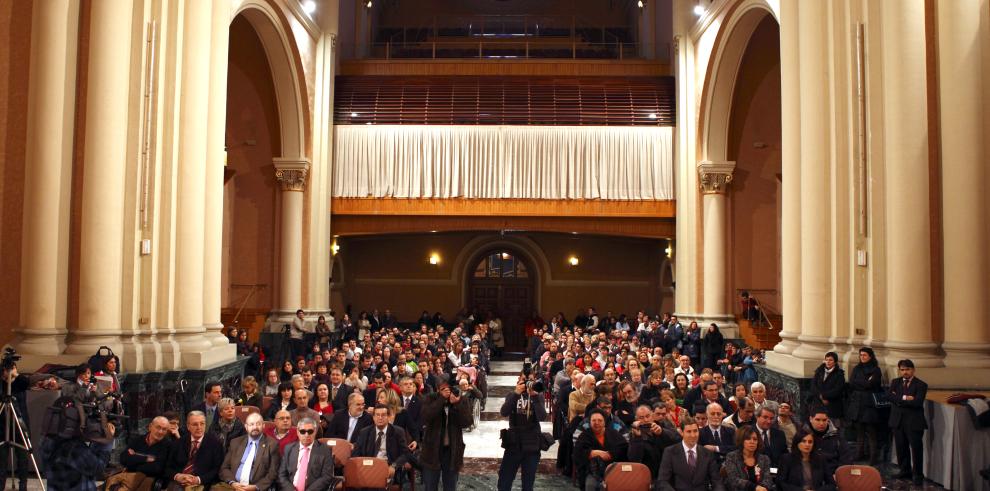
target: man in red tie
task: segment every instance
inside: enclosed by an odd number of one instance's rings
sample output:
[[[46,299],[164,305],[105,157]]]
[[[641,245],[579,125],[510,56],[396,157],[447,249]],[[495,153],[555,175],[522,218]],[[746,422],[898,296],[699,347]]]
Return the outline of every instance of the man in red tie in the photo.
[[[279,491],[321,491],[332,488],[335,481],[333,474],[333,458],[330,447],[316,443],[316,422],[310,418],[303,418],[298,422],[296,430],[299,440],[286,448],[279,470],[278,487]]]
[[[218,481],[218,472],[223,462],[224,454],[222,443],[211,433],[207,433],[206,416],[202,411],[190,411],[187,416],[187,433],[180,438],[170,459],[166,475],[172,478],[168,490],[181,490],[188,486],[200,486],[208,487]]]
[[[900,472],[894,477],[898,479],[912,479],[915,485],[922,485],[924,481],[923,466],[923,436],[927,426],[924,414],[924,402],[926,398],[928,386],[925,382],[915,376],[915,368],[912,360],[905,359],[898,362],[899,378],[892,380],[887,395],[891,403],[889,426],[893,433]]]

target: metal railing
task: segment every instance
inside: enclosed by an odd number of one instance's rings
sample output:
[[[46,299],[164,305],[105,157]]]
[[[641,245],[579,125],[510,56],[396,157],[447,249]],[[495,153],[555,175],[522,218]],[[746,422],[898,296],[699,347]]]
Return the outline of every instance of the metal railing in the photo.
[[[444,41],[372,43],[368,52],[362,55],[362,59],[590,59],[613,60],[653,58],[641,55],[642,44],[617,42],[603,43],[589,43],[572,40],[562,41],[540,40],[513,41],[495,40],[478,40],[476,41]],[[658,43],[658,48],[669,49],[668,43]]]

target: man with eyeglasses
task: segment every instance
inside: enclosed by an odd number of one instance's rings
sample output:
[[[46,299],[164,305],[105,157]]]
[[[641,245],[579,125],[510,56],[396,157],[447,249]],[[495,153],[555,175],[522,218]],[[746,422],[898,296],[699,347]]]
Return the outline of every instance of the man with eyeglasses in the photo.
[[[277,478],[282,455],[279,450],[279,442],[263,433],[263,421],[261,415],[257,413],[253,413],[246,418],[245,425],[248,434],[232,440],[219,475],[222,482],[210,488],[215,491],[233,490],[238,491],[264,491],[269,489]]]
[[[291,414],[288,410],[279,410],[276,414],[274,418],[275,427],[265,430],[265,434],[278,442],[280,454],[284,455],[285,449],[288,445],[298,440],[298,436],[295,429],[292,425]]]
[[[317,423],[312,419],[304,418],[297,423],[296,431],[300,440],[288,446],[279,468],[278,479],[278,489],[285,491],[322,491],[333,488],[335,483],[332,451],[329,446],[316,444]]]
[[[373,424],[371,416],[365,412],[365,397],[359,393],[353,393],[348,396],[347,405],[347,411],[335,412],[327,428],[326,434],[328,437],[344,439],[354,443],[360,430]]]

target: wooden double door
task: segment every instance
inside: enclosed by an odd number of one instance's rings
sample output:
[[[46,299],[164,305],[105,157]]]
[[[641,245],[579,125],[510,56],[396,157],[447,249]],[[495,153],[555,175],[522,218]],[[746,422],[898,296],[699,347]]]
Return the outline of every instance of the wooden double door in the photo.
[[[492,251],[481,259],[470,277],[468,305],[475,308],[476,312],[484,318],[490,311],[501,317],[506,351],[524,352],[526,347],[526,338],[524,328],[525,323],[533,311],[535,306],[533,281],[529,274],[529,270],[511,251]]]

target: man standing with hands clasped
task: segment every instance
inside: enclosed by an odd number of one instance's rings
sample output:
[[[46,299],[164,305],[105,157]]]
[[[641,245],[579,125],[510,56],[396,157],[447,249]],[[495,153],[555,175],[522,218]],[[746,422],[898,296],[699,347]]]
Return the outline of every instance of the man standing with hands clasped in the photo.
[[[928,426],[924,416],[924,404],[928,387],[925,382],[915,377],[915,368],[912,360],[905,359],[898,362],[899,378],[892,381],[888,393],[891,406],[889,425],[894,435],[898,464],[901,470],[894,478],[901,479],[912,478],[913,468],[913,484],[918,485],[923,484],[923,435]]]

